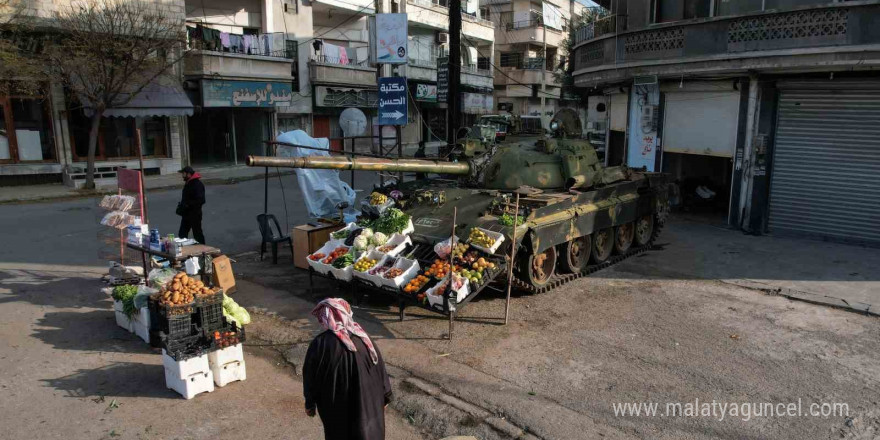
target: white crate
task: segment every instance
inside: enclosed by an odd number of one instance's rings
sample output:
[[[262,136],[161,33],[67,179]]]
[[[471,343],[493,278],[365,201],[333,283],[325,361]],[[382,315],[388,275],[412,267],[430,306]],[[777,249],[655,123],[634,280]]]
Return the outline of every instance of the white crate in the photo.
[[[344,230],[349,231],[362,228],[352,221],[344,227],[336,230],[331,233],[330,238],[327,243],[328,244],[332,243],[336,246],[344,245],[345,238],[339,239],[332,238],[332,234]]]
[[[221,366],[231,362],[244,360],[242,344],[240,342],[239,344],[210,352],[208,355],[209,366],[213,369],[217,366]]]
[[[242,381],[246,380],[246,366],[244,360],[240,360],[236,361],[232,361],[221,365],[214,365],[210,368],[214,379],[214,383],[219,387],[222,387],[234,381]]]
[[[144,324],[138,320],[132,320],[132,330],[134,334],[135,334],[145,342],[148,343],[150,342],[149,325]]]
[[[501,233],[488,230],[481,228],[476,228],[483,232],[489,236],[495,239],[495,241],[491,248],[487,248],[477,245],[473,243],[468,240],[469,244],[473,247],[482,251],[490,255],[494,254],[498,249],[504,240],[504,235]]]
[[[437,306],[442,309],[443,303],[443,292],[438,290],[446,279],[450,277],[448,275],[436,285],[426,291],[427,296],[429,303],[432,307]],[[464,282],[460,288],[453,291],[453,295],[450,299],[451,302],[450,307],[451,310],[455,310],[454,305],[465,299],[469,293],[469,280],[462,278]]]
[[[115,300],[113,302],[114,307],[113,308],[114,311],[122,312],[123,310],[123,306],[121,301]]]
[[[340,269],[333,267],[330,268],[330,272],[337,280],[344,281],[351,281],[353,277],[353,265],[350,265],[342,269]]]
[[[209,371],[208,353],[199,356],[190,358],[185,360],[177,361],[167,355],[165,349],[162,349],[163,364],[166,370],[172,372],[176,378],[181,379],[189,377],[194,374]]]
[[[206,392],[214,392],[214,373],[210,370],[195,373],[182,378],[177,377],[175,372],[166,367],[165,372],[166,387],[175,391],[182,395],[187,400],[191,399],[197,395]]]
[[[132,320],[133,322],[137,322],[141,324],[149,329],[150,325],[150,315],[148,307],[142,307],[137,314],[133,315]]]
[[[451,251],[455,245],[459,243],[460,239],[456,236],[453,236],[449,238],[440,242],[436,243],[433,249],[436,255],[441,259],[447,259],[449,256],[449,252],[444,252],[440,249],[448,245],[450,246],[449,250]]]
[[[316,261],[311,259],[312,258],[307,258],[308,264],[317,272],[325,276],[333,267],[329,264],[323,264],[320,260]],[[323,247],[311,255],[313,255],[316,253],[321,253],[328,255],[335,249],[340,246],[342,246],[342,242],[335,243],[331,240],[326,243]]]
[[[131,320],[121,311],[115,310],[114,312],[117,325],[122,328],[129,332],[133,332],[133,325]]]
[[[400,234],[393,234],[386,243],[386,245],[394,246],[394,248],[387,252],[383,252],[390,257],[395,257],[401,253],[411,241],[410,237],[406,235]],[[378,249],[380,246],[376,248]]]
[[[383,276],[381,280],[383,285],[393,288],[400,288],[414,278],[420,270],[420,266],[418,261],[400,257],[392,267],[395,268],[399,268],[405,271],[397,277],[390,279]]]
[[[384,254],[376,250],[372,250],[364,255],[356,261],[356,263],[362,259],[367,258],[373,259],[378,262],[363,272],[353,269],[353,276],[370,282],[378,287],[381,285],[381,277],[379,276],[368,274],[369,270],[377,266],[383,265],[388,257]]]

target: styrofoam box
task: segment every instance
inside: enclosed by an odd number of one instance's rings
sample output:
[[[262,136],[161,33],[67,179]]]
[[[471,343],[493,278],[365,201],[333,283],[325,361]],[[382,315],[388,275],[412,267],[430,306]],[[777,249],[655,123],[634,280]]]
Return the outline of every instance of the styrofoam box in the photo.
[[[166,387],[175,391],[182,395],[187,400],[194,398],[197,395],[206,392],[213,392],[215,385],[213,372],[210,370],[194,373],[184,378],[177,377],[175,372],[166,367],[165,372]]]
[[[414,225],[411,218],[410,219],[407,226],[404,230],[399,233],[407,236],[415,231],[414,226]]]
[[[123,306],[121,301],[114,300],[113,304],[114,306],[114,311],[122,312],[123,310]]]
[[[496,240],[495,241],[491,248],[486,248],[475,244],[469,240],[469,244],[475,248],[485,252],[490,255],[494,254],[498,249],[504,240],[504,235],[501,233],[488,230],[481,228],[476,228],[485,233],[490,237]]]
[[[132,322],[138,322],[142,324],[148,328],[150,327],[150,315],[148,307],[142,307],[139,309],[139,313],[135,314],[132,318]]]
[[[395,268],[399,268],[405,271],[397,277],[390,279],[386,278],[383,276],[381,280],[383,285],[393,288],[399,288],[403,286],[415,277],[420,270],[420,266],[417,260],[406,259],[401,257],[395,263],[392,267]]]
[[[331,267],[330,272],[337,280],[344,281],[351,281],[353,277],[353,265],[350,265],[342,269]]]
[[[116,310],[114,312],[117,325],[122,328],[129,332],[133,332],[133,327],[132,322],[122,311]]]
[[[162,349],[163,364],[166,370],[171,371],[177,379],[181,379],[189,377],[194,374],[209,371],[208,353],[199,356],[190,358],[185,360],[177,361],[167,355],[165,349]]]
[[[150,342],[150,338],[149,331],[150,331],[149,326],[144,324],[138,320],[132,320],[132,329],[134,334],[135,334],[145,342],[148,343]]]
[[[449,244],[452,240],[452,246],[450,246],[450,250],[457,244],[461,241],[456,235],[435,244],[434,249],[435,254],[442,259],[446,259],[449,255],[449,253],[443,253],[439,252],[440,248]]]
[[[246,366],[244,360],[240,360],[236,361],[232,361],[221,365],[212,365],[211,370],[215,384],[220,387],[222,387],[232,382],[246,380]]]
[[[208,356],[209,367],[213,368],[224,365],[230,362],[239,361],[244,361],[242,344],[240,342],[239,344],[210,352]]]
[[[401,253],[411,241],[410,237],[406,235],[397,233],[391,236],[386,243],[386,245],[391,245],[395,247],[391,250],[384,253],[390,257],[395,257]]]
[[[330,264],[325,264],[320,261],[321,260],[315,261],[310,258],[306,258],[308,263],[316,272],[325,275],[333,268]],[[325,254],[325,256],[330,254],[333,250],[342,245],[342,241],[336,242],[336,243],[332,240],[326,243],[322,248],[314,253],[321,253]]]
[[[333,243],[335,248],[335,246],[345,245],[344,244],[345,239],[336,239],[332,238],[332,234],[344,230],[351,231],[351,230],[360,228],[356,223],[350,222],[344,227],[336,230],[331,233],[330,238],[325,244],[329,244]]]
[[[429,303],[432,307],[436,305],[442,308],[443,300],[442,292],[434,293],[437,292],[443,283],[442,281],[427,291],[426,292]],[[465,299],[469,292],[469,283],[467,279],[462,279],[465,281],[460,288],[454,291],[453,299],[454,303],[458,303]],[[448,276],[443,278],[444,280],[449,277]],[[449,305],[453,307],[453,304]]]
[[[364,258],[374,259],[377,261],[376,265],[372,266],[364,272],[353,270],[353,276],[354,276],[367,281],[377,286],[381,286],[381,278],[382,277],[368,274],[369,270],[377,266],[383,265],[388,257],[384,254],[376,250],[373,250],[363,255],[360,259],[359,258],[356,262]]]

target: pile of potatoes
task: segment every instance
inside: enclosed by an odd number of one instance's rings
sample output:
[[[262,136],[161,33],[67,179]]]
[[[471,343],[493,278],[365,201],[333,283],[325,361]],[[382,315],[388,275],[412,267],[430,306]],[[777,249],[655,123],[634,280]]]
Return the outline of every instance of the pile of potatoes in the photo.
[[[161,305],[179,305],[192,303],[197,295],[206,295],[214,293],[219,289],[210,289],[202,282],[189,277],[183,271],[174,276],[174,278],[161,288],[156,299],[158,300]]]

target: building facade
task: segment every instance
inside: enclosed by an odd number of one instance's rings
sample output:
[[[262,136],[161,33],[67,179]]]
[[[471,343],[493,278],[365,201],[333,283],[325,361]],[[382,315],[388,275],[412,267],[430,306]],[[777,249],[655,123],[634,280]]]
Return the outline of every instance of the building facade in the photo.
[[[749,232],[803,235],[833,240],[880,244],[880,200],[871,178],[880,170],[880,142],[876,141],[880,124],[880,77],[875,73],[880,61],[880,1],[761,0],[733,2],[709,0],[598,1],[606,10],[604,16],[578,30],[574,53],[575,85],[591,95],[588,101],[588,127],[605,128],[608,144],[607,161],[671,173],[679,186],[675,200],[688,210],[707,213]]]
[[[564,44],[572,18],[584,14],[586,7],[581,3],[571,0],[546,0],[542,1],[520,0],[481,0],[481,13],[495,23],[496,52],[495,57],[497,71],[494,76],[494,91],[497,111],[502,114],[509,114],[536,120],[538,127],[546,129],[552,116],[561,107],[576,106],[577,102],[562,102],[562,89],[553,72],[563,70],[567,55]]]
[[[80,104],[60,83],[49,83],[39,94],[30,96],[0,96],[0,185],[12,185],[65,182],[73,187],[84,184],[88,142],[88,108]],[[136,130],[140,128],[144,168],[147,173],[164,174],[176,172],[185,163],[186,143],[185,135],[186,115],[193,110],[179,84],[179,71],[172,71],[165,77],[150,85],[123,108],[115,108],[107,111],[102,121],[96,152],[97,184],[115,182],[115,171],[117,167],[140,168],[136,146]],[[24,13],[50,24],[52,15],[75,3],[65,0],[51,1],[32,0],[25,3]],[[156,8],[184,23],[184,0],[156,0]]]

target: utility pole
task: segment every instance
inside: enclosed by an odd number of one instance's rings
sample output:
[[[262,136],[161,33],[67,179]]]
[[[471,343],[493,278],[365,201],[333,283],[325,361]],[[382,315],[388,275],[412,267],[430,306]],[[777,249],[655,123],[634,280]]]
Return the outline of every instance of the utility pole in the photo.
[[[543,59],[540,67],[541,79],[541,94],[540,99],[541,111],[540,120],[542,129],[546,127],[545,121],[546,113],[545,109],[546,93],[546,72],[547,57],[546,30],[546,21],[542,15],[541,19],[543,48]]]
[[[460,95],[461,59],[460,50],[462,17],[461,19],[461,0],[450,0],[449,5],[449,42],[450,48],[448,62],[448,80],[449,84],[447,98],[447,149],[451,149],[455,145],[456,139],[456,133],[460,126],[460,116],[461,112]]]

